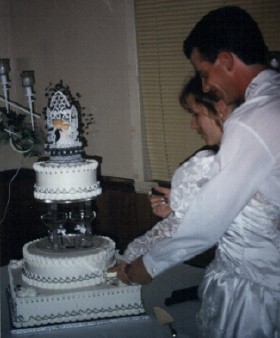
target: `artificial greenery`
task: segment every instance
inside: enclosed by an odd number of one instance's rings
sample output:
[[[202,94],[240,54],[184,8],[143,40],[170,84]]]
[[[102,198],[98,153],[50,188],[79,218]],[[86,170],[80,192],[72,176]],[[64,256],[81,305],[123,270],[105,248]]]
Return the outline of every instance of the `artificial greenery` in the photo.
[[[18,151],[22,153],[25,157],[30,156],[41,156],[44,152],[44,140],[43,133],[37,128],[33,131],[31,127],[30,123],[26,122],[27,115],[19,113],[19,114],[11,110],[7,111],[6,107],[0,107],[0,143],[5,144],[10,143],[13,148]]]

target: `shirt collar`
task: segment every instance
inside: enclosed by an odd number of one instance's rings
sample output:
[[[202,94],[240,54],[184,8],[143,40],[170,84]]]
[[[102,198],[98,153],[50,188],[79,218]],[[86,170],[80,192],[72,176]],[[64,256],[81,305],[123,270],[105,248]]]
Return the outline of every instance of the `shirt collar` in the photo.
[[[262,83],[266,82],[267,79],[271,78],[272,74],[275,74],[275,71],[271,69],[266,69],[258,74],[251,82],[247,88],[245,94],[245,101],[253,97],[257,94],[257,90]]]

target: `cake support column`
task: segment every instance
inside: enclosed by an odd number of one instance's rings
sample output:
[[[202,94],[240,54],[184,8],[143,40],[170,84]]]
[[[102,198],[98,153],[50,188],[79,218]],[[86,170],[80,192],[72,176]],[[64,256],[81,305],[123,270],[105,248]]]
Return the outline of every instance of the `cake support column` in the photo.
[[[92,234],[90,235],[94,235],[92,233],[92,219],[88,219],[86,223],[86,229],[87,233]],[[90,214],[92,212],[91,205],[91,200],[86,200],[85,203],[85,209],[86,213]]]
[[[95,245],[92,230],[92,223],[97,214],[92,208],[92,201],[94,198],[89,199],[73,200],[44,200],[44,202],[48,204],[48,213],[41,216],[42,222],[48,226],[48,237],[53,249],[55,250],[59,250],[75,248],[91,248]],[[58,205],[73,205],[77,203],[78,205],[74,208],[66,211],[62,212]],[[67,223],[72,231],[67,228]]]

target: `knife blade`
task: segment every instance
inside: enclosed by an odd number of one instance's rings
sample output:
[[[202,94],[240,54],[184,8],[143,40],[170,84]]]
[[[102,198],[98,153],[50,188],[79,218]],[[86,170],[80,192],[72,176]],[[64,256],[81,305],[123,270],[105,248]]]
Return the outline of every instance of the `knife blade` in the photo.
[[[171,333],[171,337],[177,337],[177,333],[172,324],[174,321],[173,317],[164,309],[160,307],[156,306],[154,306],[153,309],[155,316],[160,324],[163,325],[168,325],[169,328]]]

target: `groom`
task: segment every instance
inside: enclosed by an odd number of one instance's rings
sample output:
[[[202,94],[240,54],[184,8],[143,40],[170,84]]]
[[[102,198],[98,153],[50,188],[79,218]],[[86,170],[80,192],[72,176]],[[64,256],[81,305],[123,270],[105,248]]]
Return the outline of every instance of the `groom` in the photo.
[[[151,251],[131,264],[127,272],[129,279],[133,282],[148,284],[154,277],[175,264],[187,260],[218,242],[234,219],[256,192],[261,189],[266,198],[279,205],[280,201],[280,95],[280,75],[268,67],[268,50],[257,24],[248,13],[238,7],[230,6],[218,9],[209,13],[198,22],[184,42],[184,52],[202,79],[204,91],[213,91],[228,104],[239,104],[239,108],[232,114],[226,123],[222,142],[217,163],[218,173],[201,193],[193,202],[191,207],[186,214],[179,234],[163,242],[159,242]],[[246,105],[246,101],[251,103]]]

